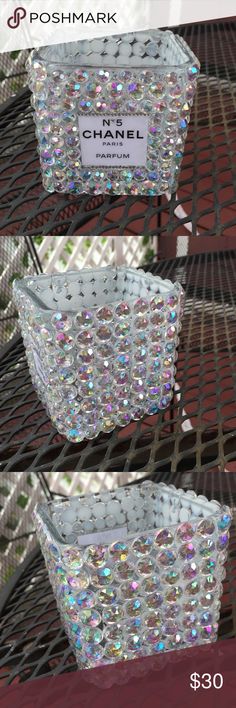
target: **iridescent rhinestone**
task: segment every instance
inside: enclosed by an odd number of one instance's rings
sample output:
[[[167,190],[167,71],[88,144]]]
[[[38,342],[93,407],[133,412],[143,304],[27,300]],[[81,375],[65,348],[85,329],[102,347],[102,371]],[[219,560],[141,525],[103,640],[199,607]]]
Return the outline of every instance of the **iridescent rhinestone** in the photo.
[[[156,653],[161,653],[165,651],[165,645],[163,641],[161,641],[163,640],[159,641],[155,644],[153,646],[153,651],[158,652]]]
[[[195,626],[197,622],[198,616],[197,618],[197,614],[191,613],[189,614],[184,616],[183,619],[183,626],[186,628],[190,628]]]
[[[126,625],[126,629],[129,636],[132,636],[137,634],[142,627],[142,621],[141,617],[134,617],[131,621],[130,619]]]
[[[192,66],[192,67],[188,69],[188,74],[191,79],[194,77],[196,77],[199,73],[199,66],[195,65]]]
[[[92,107],[92,103],[91,101],[87,101],[83,98],[80,102],[79,100],[79,108],[82,113],[89,113],[91,111]]]
[[[176,559],[176,556],[174,552],[169,550],[165,550],[158,554],[157,559],[157,563],[159,563],[163,566],[166,567],[171,566],[175,563]]]
[[[142,603],[140,599],[131,599],[133,600],[128,600],[125,605],[125,609],[127,614],[132,617],[139,616],[142,612],[143,608]]]
[[[110,546],[109,552],[112,558],[115,562],[119,561],[123,562],[127,560],[128,555],[129,551],[128,547],[125,543],[121,542],[117,541],[119,542],[115,542],[112,546]]]
[[[110,307],[106,306],[103,306],[97,310],[96,315],[97,320],[103,323],[110,322],[113,320],[113,311]]]
[[[163,309],[165,303],[163,298],[161,295],[157,295],[151,300],[150,305],[150,307],[152,311],[158,311]]]
[[[156,590],[160,588],[160,580],[158,576],[156,575],[151,575],[143,580],[142,583],[142,591],[143,591],[148,594],[155,592]]]
[[[100,341],[99,340],[96,344],[96,354],[104,360],[109,358],[114,355],[114,348],[111,343],[110,345],[108,342],[104,343],[103,343]]]
[[[138,561],[137,565],[137,569],[140,574],[145,576],[150,574],[153,573],[155,566],[154,561],[149,557],[145,557],[145,558]]]
[[[229,535],[227,532],[219,536],[217,544],[217,548],[220,550],[226,547],[227,547],[229,540]]]
[[[124,615],[122,606],[120,605],[114,605],[111,607],[106,607],[103,611],[102,615],[103,621],[107,624],[113,624],[117,625],[118,622],[122,620]]]
[[[146,555],[150,553],[153,547],[153,538],[149,537],[142,536],[136,539],[135,539],[132,545],[132,549],[135,554],[135,555],[140,556]]]
[[[124,88],[122,82],[117,81],[113,81],[108,85],[107,89],[112,97],[118,98],[116,97],[122,95],[123,89]]]
[[[119,338],[125,337],[129,334],[130,330],[130,324],[127,322],[122,322],[118,324],[117,324],[115,328],[115,336]]]
[[[67,613],[70,613],[71,610],[73,613],[76,607],[76,600],[74,596],[68,594],[63,596],[63,595],[59,593],[59,596],[63,597],[63,606],[65,610],[66,608]]]
[[[123,637],[123,628],[121,624],[117,624],[117,625],[112,624],[112,625],[106,627],[104,631],[104,636],[106,640],[118,641],[122,641]]]
[[[180,632],[178,631],[176,634],[168,638],[167,644],[167,648],[170,649],[175,649],[180,647],[183,643],[183,638]]]
[[[188,601],[183,603],[183,609],[185,613],[192,613],[193,610],[196,610],[199,605],[199,599],[197,599],[192,597],[187,600]]]
[[[73,634],[77,635],[79,638],[81,634],[81,629],[80,625],[79,625],[75,622],[70,622],[69,627],[70,632]]]
[[[84,627],[81,631],[81,640],[90,643],[90,642],[96,645],[101,643],[103,639],[103,635],[102,631],[98,628],[94,629],[94,628],[87,626],[89,627]]]
[[[189,541],[193,538],[194,534],[194,529],[192,525],[190,523],[186,522],[187,523],[183,523],[178,527],[177,532],[177,536],[180,540],[185,541]]]
[[[152,610],[154,611],[149,610],[151,611],[144,615],[144,625],[150,628],[161,627],[162,619],[161,615],[158,611]]]
[[[57,566],[52,565],[52,570],[54,570],[56,577],[57,580],[58,578],[60,582],[62,582],[66,583],[67,580],[66,577],[65,569],[62,568],[62,566],[56,565]]]
[[[96,597],[94,593],[90,590],[84,590],[77,594],[76,599],[77,604],[84,609],[85,608],[89,608],[94,607],[96,601]]]
[[[72,321],[71,320],[66,313],[58,312],[57,312],[52,315],[52,319],[51,320],[56,329],[60,331],[66,331],[70,329],[72,325]]]
[[[115,603],[117,594],[115,589],[107,587],[98,592],[97,597],[98,602],[99,602],[103,605],[111,605]]]
[[[197,580],[193,580],[193,581],[186,585],[185,590],[189,595],[194,595],[198,593],[200,589],[200,586]]]
[[[87,657],[92,660],[96,662],[100,662],[101,661],[104,654],[104,649],[99,643],[99,645],[91,643],[92,644],[87,643],[89,644],[85,644],[83,648]]]
[[[159,593],[155,593],[157,592],[154,593],[146,596],[148,597],[144,598],[146,599],[146,605],[149,609],[153,609],[153,610],[157,609],[162,605],[163,601],[163,596]]]
[[[74,347],[75,341],[74,343],[74,338],[61,332],[57,332],[55,340],[56,342],[56,346],[65,351],[69,351]]]
[[[198,632],[196,628],[192,628],[187,631],[185,636],[188,643],[194,644],[198,639],[199,637]]]
[[[155,82],[157,83],[151,83],[149,86],[149,91],[153,97],[154,96],[156,98],[160,98],[164,95],[165,91],[165,87],[163,83],[159,82]]]
[[[201,566],[201,573],[204,575],[209,575],[210,573],[214,573],[216,566],[216,562],[214,559],[210,558],[208,558]]]
[[[162,312],[157,311],[153,313],[150,319],[152,325],[158,326],[163,324],[164,322],[164,313]]]
[[[83,571],[75,573],[67,578],[68,583],[71,588],[76,589],[85,589],[89,586],[90,580],[90,578],[87,572],[83,570]]]
[[[212,637],[217,631],[217,625],[213,625],[209,624],[201,628],[200,633],[202,638],[208,640],[212,641]]]
[[[178,627],[176,623],[173,620],[169,619],[171,620],[166,621],[162,629],[163,634],[167,634],[165,635],[170,636],[177,634],[178,632]]]
[[[71,571],[77,571],[81,569],[82,567],[84,562],[83,557],[80,550],[73,547],[71,547],[62,550],[61,555],[61,561],[65,568],[70,570]]]
[[[123,369],[127,367],[129,365],[130,361],[130,356],[127,354],[120,354],[116,359],[116,365],[118,369]]]
[[[60,552],[58,548],[58,547],[53,544],[50,544],[49,546],[49,550],[53,557],[57,560],[59,560],[60,556]]]
[[[105,647],[105,655],[112,658],[118,658],[122,657],[122,655],[125,649],[125,644],[118,640],[113,640],[115,641],[110,641],[106,642]]]
[[[111,570],[109,567],[105,566],[106,567],[99,568],[97,571],[97,581],[98,585],[105,586],[109,584],[113,579],[113,575]]]
[[[171,585],[173,585],[178,581],[179,577],[179,573],[180,572],[172,570],[174,571],[170,571],[164,576],[165,582]]]
[[[203,608],[207,608],[212,606],[212,604],[214,601],[214,594],[210,592],[207,592],[207,593],[201,596],[200,598],[200,602]]]
[[[140,317],[136,317],[134,321],[134,326],[135,326],[137,330],[143,330],[147,329],[149,322],[148,318],[143,316],[144,317],[138,316]]]
[[[200,535],[204,537],[211,536],[215,531],[215,525],[212,519],[210,518],[205,518],[199,522],[197,529],[197,533]]]
[[[87,83],[86,88],[86,95],[90,97],[88,98],[96,98],[101,93],[102,89],[101,85],[99,83],[92,81],[91,81]]]
[[[96,332],[96,336],[100,341],[105,342],[109,341],[111,339],[112,335],[112,331],[109,327],[105,325],[101,325],[97,330]]]
[[[182,588],[179,586],[174,586],[166,593],[165,597],[166,601],[170,603],[174,603],[178,601],[181,596],[182,596],[183,592]]]
[[[85,328],[91,327],[93,323],[93,315],[91,311],[84,309],[82,309],[76,314],[75,321],[76,326],[81,326]]]
[[[172,545],[174,541],[174,538],[171,532],[167,529],[163,529],[159,531],[158,531],[154,540],[155,543],[158,547],[163,548],[168,547]]]
[[[128,91],[131,97],[136,100],[141,100],[143,97],[143,86],[141,83],[133,81],[134,82],[129,83],[128,86]]]
[[[66,93],[70,96],[76,96],[80,94],[81,89],[81,85],[80,81],[76,81],[72,80],[73,81],[68,82],[65,86]]]
[[[217,583],[217,579],[214,576],[210,575],[205,578],[204,587],[207,590],[212,590],[216,587]]]
[[[192,543],[190,542],[188,543],[186,543],[181,546],[180,547],[179,552],[180,556],[184,559],[188,559],[188,560],[192,559],[195,555],[196,551]]]
[[[199,571],[198,567],[194,561],[193,562],[185,564],[182,569],[183,577],[186,579],[192,579],[196,577]]]
[[[231,518],[230,514],[226,513],[222,515],[222,516],[218,522],[218,527],[220,530],[224,530],[228,529],[231,523]]]
[[[209,539],[207,539],[202,542],[199,547],[199,552],[202,557],[209,558],[214,550],[215,550],[215,544],[213,540]]]
[[[81,610],[79,616],[80,622],[82,622],[82,624],[86,625],[89,627],[96,627],[100,624],[101,620],[101,616],[99,612],[96,610],[92,608],[93,609],[87,609]]]
[[[78,361],[81,361],[85,363],[90,363],[94,358],[94,349],[91,347],[86,348],[88,349],[83,349],[81,348],[78,355]]]
[[[134,652],[140,650],[142,646],[142,640],[140,636],[136,633],[136,634],[129,636],[128,634],[127,643],[127,647],[129,651]]]
[[[134,570],[133,566],[131,566],[126,562],[119,562],[121,563],[116,563],[115,570],[116,574],[118,575],[119,579],[130,580],[134,577]]]
[[[206,611],[202,613],[200,617],[200,622],[202,626],[204,626],[212,623],[213,619],[212,613],[208,611]]]
[[[139,298],[134,304],[134,313],[138,315],[145,314],[148,310],[149,305],[147,300],[143,298]]]
[[[103,566],[106,561],[107,557],[107,549],[106,547],[101,545],[96,545],[98,546],[88,546],[85,550],[84,556],[84,560],[90,565],[96,568]]]
[[[134,596],[138,594],[140,590],[140,585],[138,581],[136,580],[131,580],[130,582],[122,583],[121,588],[120,586],[120,591],[125,599],[130,599]]]

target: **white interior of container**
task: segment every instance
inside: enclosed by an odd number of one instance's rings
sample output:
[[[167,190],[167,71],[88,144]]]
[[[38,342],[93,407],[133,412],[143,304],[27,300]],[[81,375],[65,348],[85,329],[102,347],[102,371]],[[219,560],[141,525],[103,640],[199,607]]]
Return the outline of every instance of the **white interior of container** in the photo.
[[[40,53],[41,58],[47,63],[58,64],[62,66],[72,65],[81,66],[90,66],[99,67],[104,65],[108,67],[151,66],[156,65],[165,69],[168,66],[182,66],[192,58],[192,53],[185,48],[180,38],[169,31],[153,30],[148,30],[144,32],[129,33],[127,34],[80,41],[71,43],[54,45],[41,48]]]
[[[182,522],[189,521],[195,521],[219,513],[220,505],[215,501],[209,502],[203,498],[194,496],[193,492],[186,493],[181,490],[177,490],[172,486],[149,484],[120,488],[113,492],[102,492],[98,494],[84,497],[76,497],[64,502],[57,502],[47,505],[40,505],[40,514],[50,530],[53,538],[69,544],[78,542],[78,536],[106,531],[110,529],[121,529],[124,525],[127,529],[127,537],[132,537],[134,530],[136,535],[165,527],[175,526]],[[118,540],[119,533],[115,538]]]
[[[27,277],[17,283],[16,289],[25,291],[35,304],[45,310],[59,310],[75,312],[81,307],[91,308],[115,303],[124,300],[131,303],[138,297],[146,298],[159,293],[165,296],[175,288],[171,281],[148,275],[137,269],[122,267],[110,267],[68,272],[64,274],[41,275],[33,277]]]

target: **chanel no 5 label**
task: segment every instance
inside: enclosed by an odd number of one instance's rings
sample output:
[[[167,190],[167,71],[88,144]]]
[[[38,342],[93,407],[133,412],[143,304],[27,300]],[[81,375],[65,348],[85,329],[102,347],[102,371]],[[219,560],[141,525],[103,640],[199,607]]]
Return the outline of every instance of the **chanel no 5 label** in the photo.
[[[146,166],[147,150],[148,117],[138,116],[120,116],[115,118],[111,116],[105,116],[101,117],[93,116],[79,116],[79,125],[81,149],[81,158],[83,166]]]

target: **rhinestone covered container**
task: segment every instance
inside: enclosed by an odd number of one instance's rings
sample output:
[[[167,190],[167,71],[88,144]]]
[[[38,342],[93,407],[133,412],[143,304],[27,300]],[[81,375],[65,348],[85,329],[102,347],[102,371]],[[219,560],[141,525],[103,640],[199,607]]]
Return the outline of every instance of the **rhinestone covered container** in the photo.
[[[180,285],[139,270],[122,266],[88,269],[64,274],[29,276],[14,283],[14,297],[18,310],[32,381],[56,429],[71,442],[79,442],[86,438],[93,438],[101,432],[109,432],[117,426],[126,426],[132,419],[137,420],[147,414],[152,415],[168,407],[173,394],[178,339],[183,311],[184,294]]]
[[[210,502],[203,496],[160,483],[148,482],[94,495],[72,498],[68,501],[38,504],[34,513],[36,528],[63,623],[80,669],[188,647],[215,641],[217,637],[220,601],[231,519],[230,509],[214,500]]]
[[[199,62],[183,39],[169,31],[152,30],[145,32],[87,40],[37,49],[32,52],[27,65],[36,125],[36,129],[44,189],[51,192],[100,194],[154,195],[175,192],[196,86],[196,82],[199,72]]]

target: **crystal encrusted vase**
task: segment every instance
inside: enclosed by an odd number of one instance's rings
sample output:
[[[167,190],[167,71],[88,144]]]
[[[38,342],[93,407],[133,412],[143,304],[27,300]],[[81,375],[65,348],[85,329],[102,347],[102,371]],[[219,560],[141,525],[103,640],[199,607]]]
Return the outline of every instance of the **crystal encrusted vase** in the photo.
[[[133,195],[154,195],[175,192],[199,70],[199,62],[183,39],[169,31],[149,31],[52,46],[34,50],[28,62],[29,84],[33,94],[32,103],[35,113],[36,129],[44,188],[49,192],[126,194]]]
[[[181,325],[184,294],[180,285],[142,271],[122,266],[82,270],[65,274],[30,276],[14,283],[14,298],[19,311],[20,320],[32,381],[57,430],[71,441],[79,442],[86,438],[94,438],[100,431],[109,432],[117,426],[125,426],[131,419],[138,420],[146,414],[153,414],[168,407],[172,397],[177,355],[178,335]]]
[[[63,623],[80,669],[215,641],[217,636],[222,580],[225,576],[224,565],[226,559],[231,516],[229,508],[190,491],[185,491],[160,483],[144,482],[135,486],[119,488],[115,491],[46,504],[38,504],[34,513],[36,528]]]

